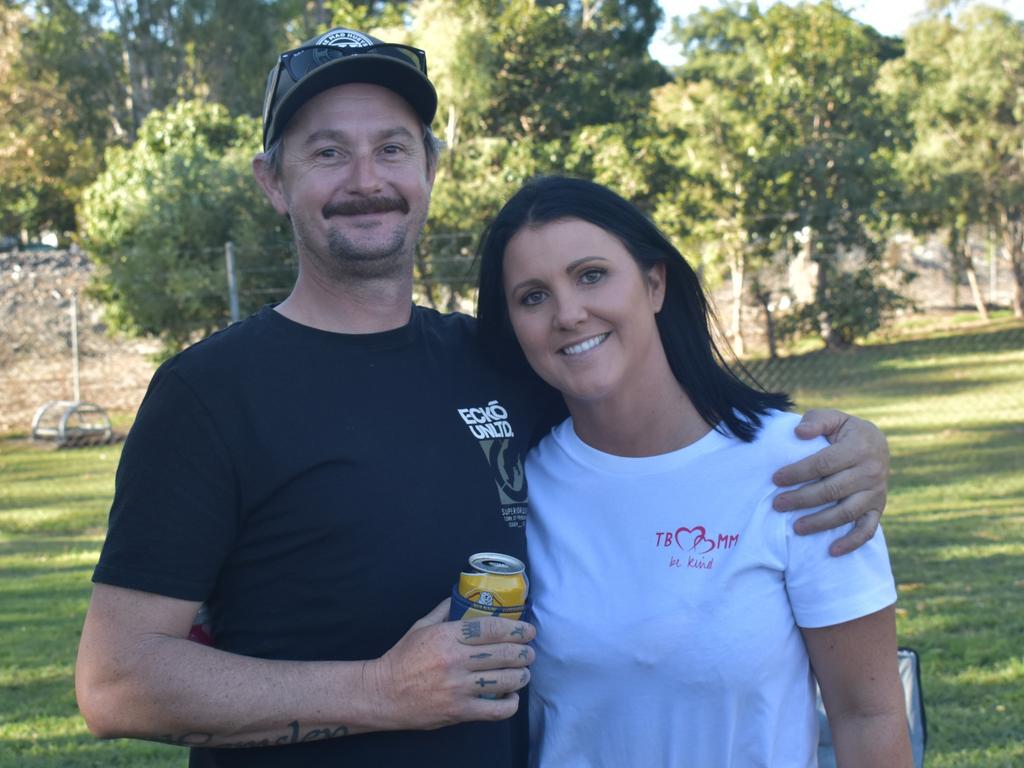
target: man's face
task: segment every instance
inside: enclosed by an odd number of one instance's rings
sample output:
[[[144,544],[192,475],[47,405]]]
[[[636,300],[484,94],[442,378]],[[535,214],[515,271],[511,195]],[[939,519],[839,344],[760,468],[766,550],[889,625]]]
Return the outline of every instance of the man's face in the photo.
[[[427,164],[422,125],[411,106],[395,92],[379,86],[359,83],[330,88],[309,100],[290,120],[285,130],[279,174],[257,160],[255,172],[276,210],[291,217],[300,259],[327,279],[404,276],[411,268],[414,247],[426,219],[434,174]]]

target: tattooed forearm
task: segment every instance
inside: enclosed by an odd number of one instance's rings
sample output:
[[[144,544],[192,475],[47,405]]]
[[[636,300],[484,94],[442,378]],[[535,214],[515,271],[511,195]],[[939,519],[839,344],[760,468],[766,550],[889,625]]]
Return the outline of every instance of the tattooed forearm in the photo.
[[[288,724],[288,732],[278,735],[241,741],[221,740],[213,733],[193,732],[177,735],[168,734],[152,737],[151,740],[179,746],[230,749],[280,746],[335,738],[348,735],[349,730],[347,726],[341,725],[330,727],[303,729],[297,720]]]

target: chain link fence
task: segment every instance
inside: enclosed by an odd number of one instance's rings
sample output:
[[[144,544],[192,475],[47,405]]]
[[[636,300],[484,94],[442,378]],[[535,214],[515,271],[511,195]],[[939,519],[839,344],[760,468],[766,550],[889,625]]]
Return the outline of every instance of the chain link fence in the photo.
[[[0,253],[0,434],[28,433],[35,411],[49,400],[72,400],[77,387],[80,399],[131,418],[164,349],[158,338],[133,338],[111,333],[104,318],[104,307],[87,291],[95,268],[81,251],[40,250]],[[765,387],[793,391],[886,386],[898,395],[898,374],[879,378],[885,357],[895,354],[883,344],[845,355],[835,353],[824,366],[811,354],[764,361],[767,349],[762,315],[754,308],[744,309],[743,344],[748,368]],[[474,243],[469,237],[437,234],[421,245],[421,253],[436,253],[435,259],[417,259],[417,302],[447,311],[473,311]],[[896,256],[918,275],[908,288],[918,313],[948,313],[955,309],[970,312],[971,291],[951,279],[948,256],[939,245],[906,240],[898,244]],[[236,301],[243,315],[259,306],[285,298],[294,280],[295,264],[285,259],[272,275],[247,273],[245,253],[235,253],[234,280],[208,281],[204,284],[224,301],[226,325]],[[1008,307],[1012,296],[1009,266],[994,254],[981,252],[975,261],[981,290],[990,307]],[[1024,349],[1024,329],[1019,324],[999,333],[968,337],[981,354],[986,343],[1000,349]],[[899,355],[928,355],[937,341],[900,346]],[[984,403],[985,408],[1019,413],[1024,405],[1024,393],[1014,402]],[[713,292],[721,319],[727,317],[731,300],[724,290]],[[77,308],[77,329],[72,322],[72,305]],[[969,343],[954,335],[948,344]],[[166,276],[150,275],[155,285]],[[215,249],[227,256],[224,245]],[[238,293],[232,300],[229,285]]]

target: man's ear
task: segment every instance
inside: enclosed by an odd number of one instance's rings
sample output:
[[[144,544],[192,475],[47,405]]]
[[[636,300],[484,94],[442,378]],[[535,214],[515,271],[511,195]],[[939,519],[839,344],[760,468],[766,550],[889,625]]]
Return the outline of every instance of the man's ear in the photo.
[[[283,190],[280,178],[266,154],[261,153],[253,157],[252,168],[254,176],[260,185],[272,206],[280,215],[288,215],[288,209],[287,200]]]

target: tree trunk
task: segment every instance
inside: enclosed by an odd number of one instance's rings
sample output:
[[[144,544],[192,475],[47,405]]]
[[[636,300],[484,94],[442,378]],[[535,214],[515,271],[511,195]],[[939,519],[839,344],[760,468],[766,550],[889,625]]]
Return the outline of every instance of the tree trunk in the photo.
[[[959,291],[961,274],[960,237],[959,231],[955,226],[950,228],[948,244],[950,263],[951,305],[955,311],[959,306]]]
[[[980,288],[968,238],[966,236],[962,243],[962,262],[968,281],[973,301],[981,319],[986,322],[989,320],[989,314],[983,297]]]
[[[1012,299],[1011,303],[1014,315],[1017,319],[1024,318],[1024,211],[1020,207],[1010,210],[1005,209],[1000,212],[1000,221],[1002,230],[1004,246],[1004,255],[1010,261],[1012,281]]]
[[[769,353],[770,360],[774,360],[778,358],[774,316],[771,307],[771,294],[770,290],[763,288],[755,278],[752,290],[753,295],[761,307],[764,316],[765,332]]]
[[[814,232],[811,228],[807,228],[807,239],[804,245],[805,256],[809,260],[814,262],[818,267],[817,282],[815,292],[815,299],[818,309],[817,317],[820,336],[829,350],[839,350],[847,348],[847,345],[833,327],[831,315],[828,309],[828,281],[829,265],[826,259],[814,249]]]
[[[730,258],[730,266],[732,293],[731,328],[730,332],[733,350],[736,355],[741,356],[745,353],[745,348],[742,333],[742,318],[745,259],[742,252],[736,252]]]
[[[434,282],[431,266],[425,252],[417,248],[415,259],[419,267],[419,281],[425,292],[425,297],[433,309],[439,310],[436,293],[436,286]]]

